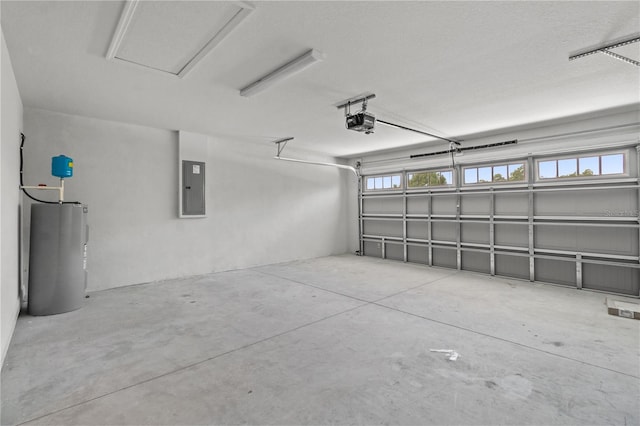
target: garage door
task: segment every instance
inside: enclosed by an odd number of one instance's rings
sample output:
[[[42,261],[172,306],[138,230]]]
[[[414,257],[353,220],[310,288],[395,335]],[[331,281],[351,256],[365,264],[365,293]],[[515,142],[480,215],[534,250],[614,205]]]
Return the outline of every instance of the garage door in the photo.
[[[431,170],[413,170],[362,176],[361,181],[360,202],[360,250],[364,255],[549,283],[640,297],[639,239],[640,235],[638,169],[636,148],[612,151],[537,158],[533,157],[497,163],[460,166]]]

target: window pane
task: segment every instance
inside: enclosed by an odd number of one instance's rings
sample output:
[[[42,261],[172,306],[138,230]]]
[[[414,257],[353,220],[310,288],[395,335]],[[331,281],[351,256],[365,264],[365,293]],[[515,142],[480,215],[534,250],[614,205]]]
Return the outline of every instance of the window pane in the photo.
[[[453,184],[453,172],[451,171],[443,171],[445,172],[441,172],[441,180],[443,185],[449,185]]]
[[[382,189],[383,187],[383,178],[381,177],[376,177],[375,180],[375,189]]]
[[[464,172],[464,179],[465,183],[477,183],[477,168],[466,168]]]
[[[601,156],[602,166],[602,174],[619,174],[624,173],[624,158],[623,154],[615,154],[613,155],[605,155]]]
[[[494,166],[493,169],[493,181],[495,182],[499,182],[506,181],[507,179],[507,167],[508,166],[505,165],[501,166]]]
[[[395,188],[400,188],[401,186],[401,176],[399,175],[393,175],[392,178],[392,187]]]
[[[558,160],[558,177],[577,177],[577,159],[573,158],[574,159],[566,159]]]
[[[592,176],[600,174],[599,165],[599,157],[587,157],[579,159],[579,176]]]
[[[375,189],[375,185],[374,178],[368,177],[370,178],[367,178],[366,188],[367,190],[371,190]]]
[[[434,186],[438,186],[452,184],[453,178],[453,172],[449,171],[445,171],[441,172],[428,172],[414,173],[408,174],[407,183],[408,188],[416,188]]]
[[[478,182],[487,183],[492,181],[492,172],[491,167],[480,167],[482,168],[478,168]]]
[[[554,178],[557,176],[556,167],[556,160],[546,161],[539,162],[539,177],[543,179],[548,178]]]
[[[423,187],[427,185],[427,180],[426,173],[413,173],[408,175],[408,184],[407,182],[408,187],[412,188]]]
[[[439,172],[428,172],[427,174],[427,178],[428,186],[436,186],[441,185]]]
[[[429,185],[432,186],[437,186],[444,185],[446,181],[442,177],[440,173],[441,172],[433,172],[429,173]]]
[[[388,189],[391,188],[391,176],[384,176],[383,179],[383,187],[384,189]]]
[[[508,167],[509,178],[507,178],[511,181],[525,181],[524,164],[510,164]]]

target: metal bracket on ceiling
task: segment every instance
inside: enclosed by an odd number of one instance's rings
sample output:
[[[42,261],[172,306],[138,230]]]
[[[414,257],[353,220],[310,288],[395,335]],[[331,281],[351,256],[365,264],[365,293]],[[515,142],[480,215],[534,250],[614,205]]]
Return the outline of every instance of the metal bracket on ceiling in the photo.
[[[350,107],[351,104],[356,104],[362,102],[366,104],[367,100],[375,98],[377,96],[374,94],[370,94],[366,95],[363,95],[343,101],[337,105],[336,106],[337,109],[340,109]]]
[[[277,157],[280,157],[280,155],[286,146],[287,142],[294,139],[294,137],[287,137],[289,138],[284,138],[273,142],[276,144],[277,148]]]
[[[640,36],[634,36],[634,37],[623,39],[619,41],[610,43],[606,45],[596,48],[580,52],[569,56],[570,61],[594,54],[601,53],[613,58],[617,59],[635,66],[640,66],[640,61],[635,60],[611,51],[613,49],[628,45],[633,43],[640,42]]]

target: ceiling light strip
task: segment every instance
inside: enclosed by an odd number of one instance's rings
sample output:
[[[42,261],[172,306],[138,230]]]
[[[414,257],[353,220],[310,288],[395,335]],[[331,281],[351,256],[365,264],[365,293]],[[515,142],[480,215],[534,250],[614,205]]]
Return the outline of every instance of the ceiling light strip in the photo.
[[[635,36],[629,39],[613,43],[583,52],[569,56],[570,61],[601,52],[612,49],[638,42],[640,42],[640,36]]]
[[[608,50],[600,50],[600,52],[611,57],[630,64],[632,65],[639,66],[640,68],[640,62],[627,57],[622,55],[617,54]]]
[[[314,49],[311,49],[306,52],[298,57],[297,57],[271,72],[267,74],[250,84],[240,90],[240,95],[247,97],[254,95],[267,89],[278,82],[287,78],[301,71],[311,65],[324,59],[324,54]]]

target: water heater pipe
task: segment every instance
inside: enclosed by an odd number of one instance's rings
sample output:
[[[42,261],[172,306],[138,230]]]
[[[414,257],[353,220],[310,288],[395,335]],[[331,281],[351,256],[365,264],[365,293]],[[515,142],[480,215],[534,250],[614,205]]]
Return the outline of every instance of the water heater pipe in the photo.
[[[63,203],[64,201],[64,179],[60,178],[60,186],[58,187],[40,186],[20,186],[21,189],[25,189],[46,190],[58,190],[59,192],[59,203]]]

